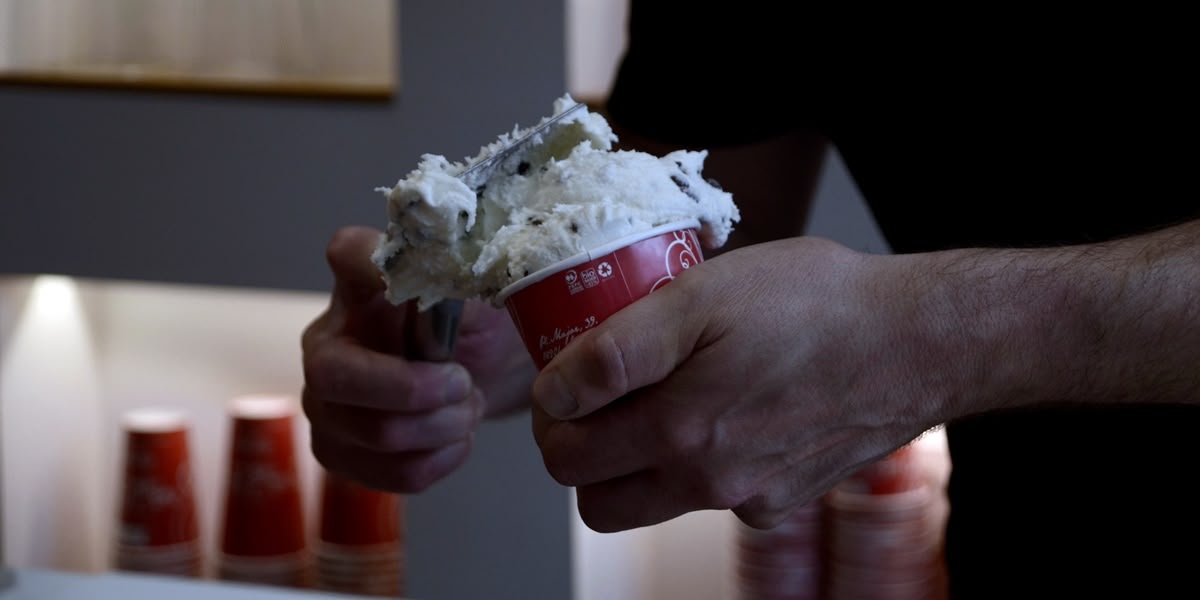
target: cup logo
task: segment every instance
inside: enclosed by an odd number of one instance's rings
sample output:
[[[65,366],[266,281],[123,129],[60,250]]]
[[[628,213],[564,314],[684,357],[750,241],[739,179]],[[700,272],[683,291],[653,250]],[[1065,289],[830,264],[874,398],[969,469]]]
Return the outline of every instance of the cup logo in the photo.
[[[527,350],[539,368],[544,367],[569,343],[623,307],[663,286],[694,265],[703,261],[696,232],[690,229],[666,232],[643,239],[563,271],[558,275],[538,281],[508,297],[505,303],[524,340]]]
[[[569,294],[574,295],[584,291],[584,286],[580,283],[578,273],[574,270],[568,270],[564,277]]]
[[[671,233],[673,239],[667,247],[664,254],[664,265],[665,275],[655,282],[650,291],[655,291],[679,275],[682,271],[699,262],[698,253],[694,245],[695,240],[694,233],[690,231],[678,231]]]

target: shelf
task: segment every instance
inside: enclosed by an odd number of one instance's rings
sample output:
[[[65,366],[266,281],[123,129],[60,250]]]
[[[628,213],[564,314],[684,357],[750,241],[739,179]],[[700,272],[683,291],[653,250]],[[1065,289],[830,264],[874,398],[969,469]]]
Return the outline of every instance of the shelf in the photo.
[[[0,600],[71,600],[75,598],[93,600],[126,600],[130,598],[170,598],[174,600],[347,600],[362,597],[315,591],[268,587],[207,580],[191,580],[145,575],[111,572],[95,574],[76,573],[61,571],[28,569],[14,571],[9,586],[0,589]]]

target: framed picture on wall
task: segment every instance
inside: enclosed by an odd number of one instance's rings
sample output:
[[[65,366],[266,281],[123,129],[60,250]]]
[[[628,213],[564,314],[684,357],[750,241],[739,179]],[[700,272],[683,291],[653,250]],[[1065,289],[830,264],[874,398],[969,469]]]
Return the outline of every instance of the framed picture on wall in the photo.
[[[1,0],[0,5],[0,81],[76,85],[90,85],[212,91],[387,98],[398,92],[398,0]]]

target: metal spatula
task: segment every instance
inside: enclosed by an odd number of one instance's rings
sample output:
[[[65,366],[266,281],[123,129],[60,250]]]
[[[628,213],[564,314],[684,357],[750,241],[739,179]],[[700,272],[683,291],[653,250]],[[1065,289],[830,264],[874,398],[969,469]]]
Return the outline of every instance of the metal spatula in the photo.
[[[445,299],[436,303],[428,309],[415,313],[409,346],[412,350],[412,358],[430,361],[447,361],[453,358],[458,326],[463,308],[463,299]],[[519,161],[514,164],[510,161],[523,146],[541,140],[552,128],[556,127],[568,116],[584,108],[584,104],[580,103],[572,106],[535,127],[524,135],[488,157],[474,164],[457,176],[475,191],[499,171],[508,174],[516,174],[520,168]]]
[[[409,358],[427,361],[448,361],[453,359],[459,321],[460,321],[464,302],[460,299],[445,299],[436,303],[424,311],[418,311],[413,304],[409,315],[412,320],[409,331],[410,339],[408,340]]]
[[[471,166],[457,177],[463,181],[472,189],[476,189],[496,174],[498,170],[508,174],[518,173],[520,160],[513,164],[511,160],[519,149],[530,143],[540,140],[552,129],[560,125],[565,118],[584,108],[585,104],[579,103],[548,119],[495,153]]]

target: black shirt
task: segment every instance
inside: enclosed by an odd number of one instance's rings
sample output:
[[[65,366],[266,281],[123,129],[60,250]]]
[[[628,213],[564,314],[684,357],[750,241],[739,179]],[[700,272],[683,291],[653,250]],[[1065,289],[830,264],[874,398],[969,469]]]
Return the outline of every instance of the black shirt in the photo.
[[[893,251],[903,253],[959,247],[1048,246],[1111,239],[1200,216],[1200,198],[1195,181],[1195,95],[1188,90],[1197,70],[1186,36],[1175,30],[1182,16],[1076,15],[1071,18],[939,15],[937,19],[884,19],[877,25],[810,15],[783,2],[750,10],[688,10],[668,2],[632,3],[629,46],[607,106],[613,121],[666,142],[699,148],[759,141],[800,127],[823,132],[837,148]],[[953,597],[1095,597],[1088,594],[1192,586],[1200,532],[1200,497],[1191,479],[1200,463],[1200,408],[1151,404],[1101,408],[1048,408],[979,417],[947,426],[952,462],[947,551]]]

